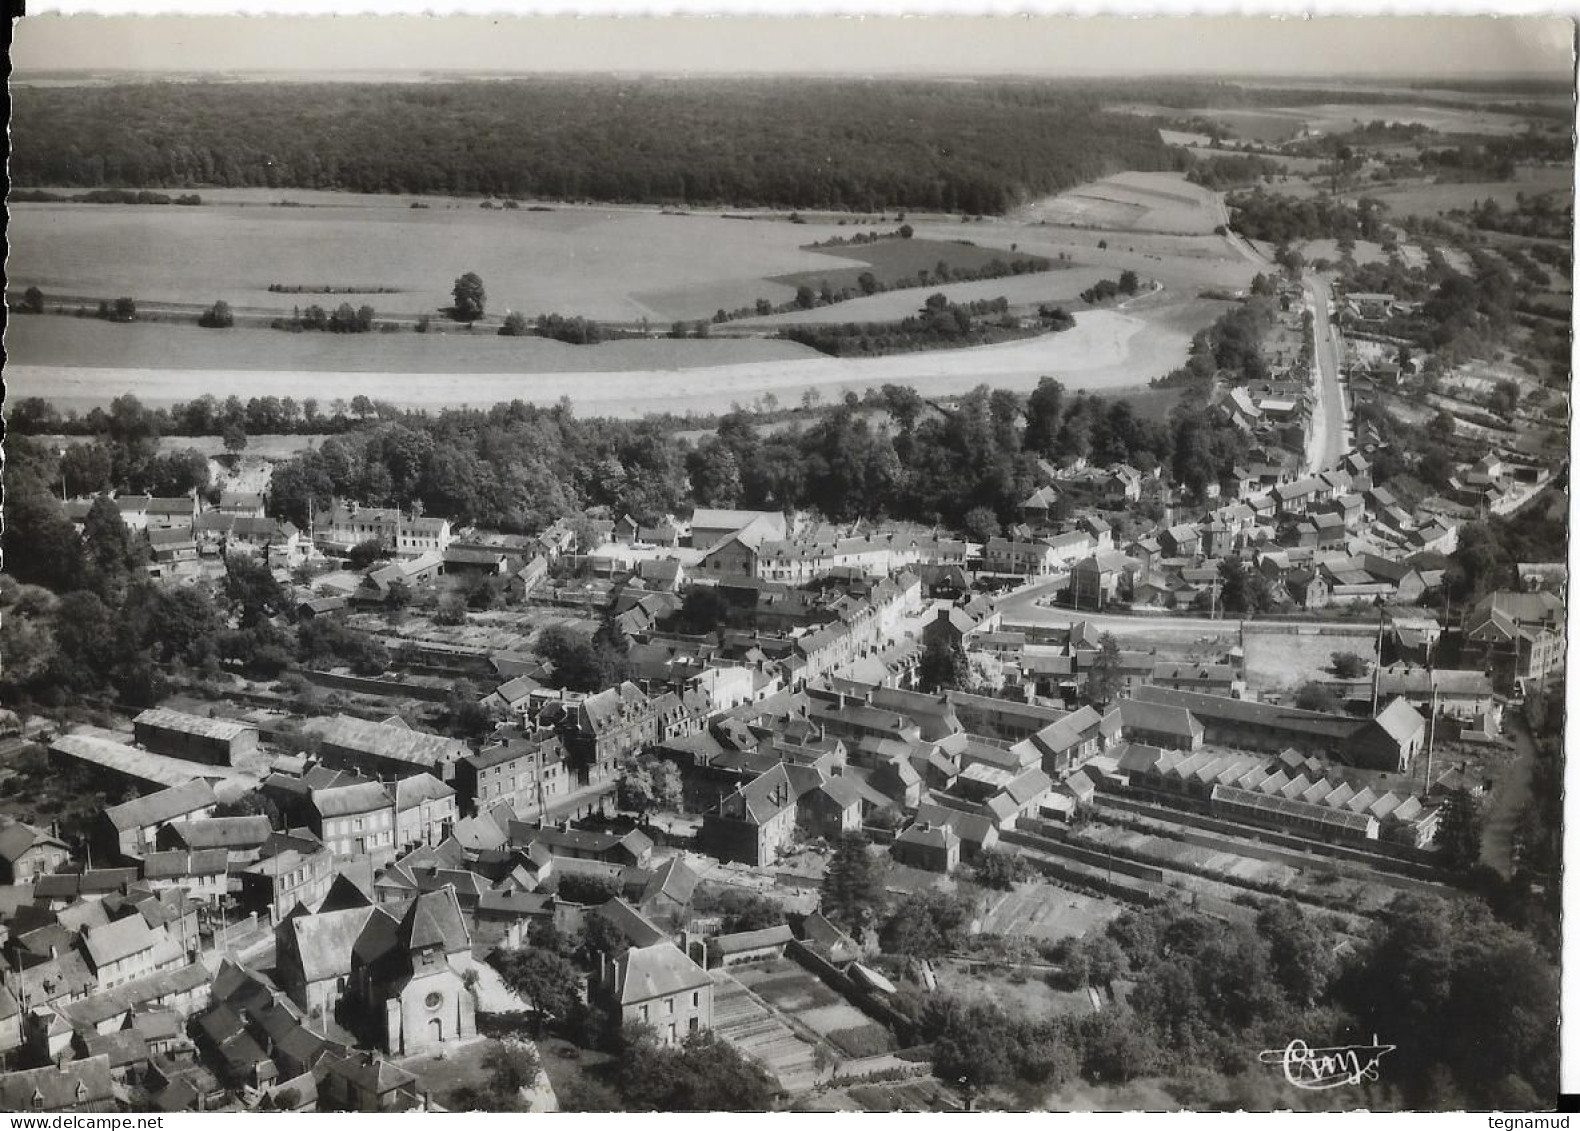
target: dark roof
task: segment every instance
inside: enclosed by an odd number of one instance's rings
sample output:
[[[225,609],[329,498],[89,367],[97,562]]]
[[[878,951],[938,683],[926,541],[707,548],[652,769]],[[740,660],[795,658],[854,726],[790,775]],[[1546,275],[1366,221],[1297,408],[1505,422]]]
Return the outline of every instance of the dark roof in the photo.
[[[96,1055],[62,1064],[0,1074],[0,1109],[13,1112],[54,1111],[72,1108],[85,1108],[89,1110],[113,1110],[113,1086],[108,1055]]]

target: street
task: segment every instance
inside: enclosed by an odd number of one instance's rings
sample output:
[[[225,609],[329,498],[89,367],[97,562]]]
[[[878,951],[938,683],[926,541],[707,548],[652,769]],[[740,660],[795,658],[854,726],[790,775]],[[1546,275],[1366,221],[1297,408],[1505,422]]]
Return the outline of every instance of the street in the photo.
[[[1100,632],[1112,632],[1116,637],[1139,636],[1172,642],[1193,642],[1203,636],[1238,633],[1241,627],[1238,619],[1139,614],[1121,614],[1090,612],[1061,606],[1053,607],[1038,604],[1038,599],[1048,595],[1054,587],[1050,584],[1024,590],[1000,601],[998,606],[1006,624],[1065,625],[1079,621],[1087,622]]]
[[[1526,804],[1530,799],[1532,768],[1537,756],[1535,744],[1521,709],[1512,705],[1505,713],[1505,729],[1514,742],[1516,757],[1495,788],[1485,814],[1482,842],[1481,862],[1496,869],[1505,876],[1512,875],[1514,866],[1513,849],[1514,832]]]
[[[1313,333],[1317,378],[1313,386],[1314,398],[1312,426],[1309,434],[1306,458],[1309,472],[1316,473],[1336,466],[1346,450],[1347,415],[1341,378],[1340,352],[1343,346],[1337,330],[1332,324],[1330,310],[1331,292],[1329,283],[1324,279],[1306,285],[1308,306],[1313,314]]]

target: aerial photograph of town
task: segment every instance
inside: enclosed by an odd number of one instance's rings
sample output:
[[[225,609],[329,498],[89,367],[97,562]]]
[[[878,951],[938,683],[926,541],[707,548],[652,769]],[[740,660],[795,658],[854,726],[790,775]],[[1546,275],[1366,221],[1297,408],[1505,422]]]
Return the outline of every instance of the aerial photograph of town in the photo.
[[[1556,1111],[1559,1025],[1575,124],[1572,23],[1544,17],[712,19],[30,15],[12,24],[0,639],[0,1110],[10,1113]]]

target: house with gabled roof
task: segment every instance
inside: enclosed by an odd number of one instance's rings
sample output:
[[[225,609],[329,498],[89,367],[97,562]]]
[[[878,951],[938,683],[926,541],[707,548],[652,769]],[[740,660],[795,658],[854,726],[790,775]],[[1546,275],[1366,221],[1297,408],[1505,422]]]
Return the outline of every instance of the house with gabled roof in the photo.
[[[959,866],[961,855],[961,841],[959,836],[948,824],[934,825],[917,820],[901,832],[892,843],[889,851],[896,861],[911,867],[947,874]]]
[[[701,839],[720,860],[736,861],[759,866],[771,863],[791,844],[794,836],[799,790],[792,780],[787,765],[780,763],[720,800],[715,810],[704,815]]]
[[[833,839],[860,828],[865,807],[864,793],[851,778],[836,775],[803,794],[797,802],[799,824],[811,835]]]
[[[96,844],[109,859],[135,859],[156,848],[157,832],[166,824],[185,818],[211,815],[217,802],[208,780],[198,779],[114,806],[102,811],[95,824]]]
[[[685,1040],[689,1035],[713,1027],[713,979],[706,971],[671,942],[665,939],[629,948],[617,956],[602,955],[591,988],[591,997],[624,1024],[644,1024],[650,1026],[662,1044],[675,1044]]]
[[[160,971],[173,969],[185,964],[186,957],[179,944],[162,928],[153,928],[141,914],[135,914],[97,926],[85,927],[80,938],[80,948],[97,979],[100,989],[109,989]]]
[[[329,1110],[371,1113],[425,1110],[427,1098],[415,1076],[371,1049],[326,1059],[320,1078],[320,1098]]]
[[[561,734],[576,763],[583,784],[594,784],[611,779],[617,774],[620,760],[658,742],[660,738],[658,713],[652,700],[635,684],[628,680],[617,686],[583,698],[567,717]]]
[[[71,1061],[67,1063],[0,1074],[0,1108],[13,1113],[113,1112],[118,1110],[109,1056],[100,1054]]]
[[[10,818],[2,818],[0,822],[0,884],[27,884],[37,876],[53,872],[71,859],[71,852],[65,842],[46,831]]]

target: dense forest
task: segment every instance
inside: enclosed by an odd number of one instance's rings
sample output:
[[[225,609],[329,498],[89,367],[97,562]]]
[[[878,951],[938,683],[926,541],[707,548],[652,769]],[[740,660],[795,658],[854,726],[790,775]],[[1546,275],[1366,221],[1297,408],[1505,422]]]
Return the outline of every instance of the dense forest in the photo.
[[[1176,160],[1151,125],[1131,115],[1103,113],[1101,91],[1050,84],[703,80],[664,83],[593,78],[432,84],[148,84],[100,87],[18,88],[14,91],[12,179],[20,186],[156,187],[258,186],[391,193],[475,194],[599,201],[758,205],[876,211],[907,207],[985,214],[1124,169],[1168,169]]]

